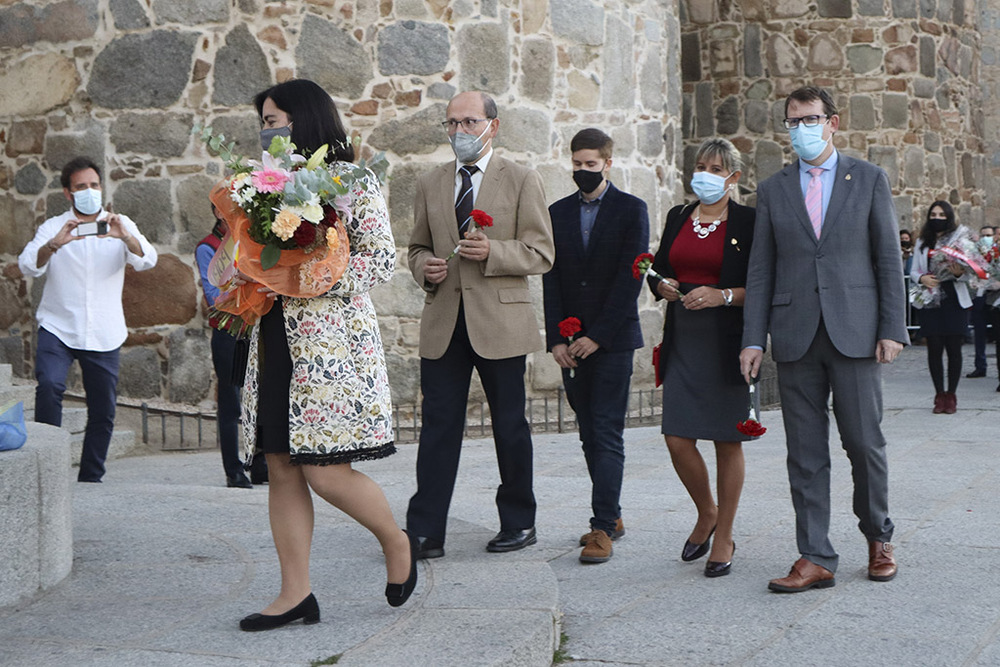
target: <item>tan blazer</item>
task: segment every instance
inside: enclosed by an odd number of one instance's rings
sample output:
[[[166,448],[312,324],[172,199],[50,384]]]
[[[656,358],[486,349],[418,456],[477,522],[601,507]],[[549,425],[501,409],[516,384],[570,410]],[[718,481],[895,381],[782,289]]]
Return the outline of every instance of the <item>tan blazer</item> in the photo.
[[[457,255],[448,261],[448,275],[442,283],[434,285],[425,281],[423,267],[429,257],[446,258],[460,240],[455,213],[455,161],[441,165],[418,178],[415,198],[414,227],[409,244],[408,263],[414,279],[427,292],[421,322],[420,357],[437,360],[446,352],[457,320],[459,305],[463,302],[470,341],[476,353],[487,359],[503,359],[526,354],[543,346],[528,287],[527,276],[547,272],[554,263],[554,242],[541,179],[536,172],[493,154],[486,169],[474,206],[493,216],[493,226],[484,231],[490,242],[490,254],[485,262],[470,261]]]

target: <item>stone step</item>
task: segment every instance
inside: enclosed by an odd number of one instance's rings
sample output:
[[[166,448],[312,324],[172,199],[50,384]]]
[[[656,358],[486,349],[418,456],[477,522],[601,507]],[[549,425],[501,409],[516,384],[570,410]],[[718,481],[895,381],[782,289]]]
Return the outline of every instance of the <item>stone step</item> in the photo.
[[[62,422],[61,428],[68,431],[73,434],[83,433],[85,431],[87,418],[87,409],[84,407],[63,407]]]
[[[116,429],[112,435],[107,458],[109,460],[125,457],[142,449],[142,444],[138,441],[134,432],[130,430],[120,430]],[[70,437],[71,461],[74,466],[79,465],[81,456],[84,433],[73,433]]]
[[[8,387],[11,385],[12,375],[12,364],[0,364],[0,389]]]
[[[22,401],[24,404],[26,420],[30,420],[29,415],[33,415],[35,395],[34,387],[29,385],[11,385],[5,386],[0,383],[0,407],[16,401]]]

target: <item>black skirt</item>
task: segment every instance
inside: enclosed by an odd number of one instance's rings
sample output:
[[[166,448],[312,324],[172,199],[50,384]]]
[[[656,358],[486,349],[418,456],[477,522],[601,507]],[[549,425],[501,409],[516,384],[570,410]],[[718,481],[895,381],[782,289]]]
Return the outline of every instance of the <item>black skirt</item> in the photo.
[[[955,286],[953,281],[942,281],[941,286],[941,306],[933,308],[924,308],[919,311],[920,335],[924,337],[931,336],[942,336],[965,335],[968,325],[969,310],[962,307],[958,300]]]
[[[739,379],[739,355],[720,355],[720,349],[733,349],[728,338],[742,333],[730,331],[731,319],[727,317],[725,307],[712,308],[695,311],[685,309],[679,302],[672,302],[668,307],[673,309],[673,329],[664,365],[662,434],[680,437],[730,442],[751,440],[736,429],[737,424],[748,418],[750,402],[749,387]],[[689,292],[695,285],[681,284],[682,291]]]
[[[289,399],[292,364],[285,329],[282,301],[278,296],[273,306],[261,319],[258,341],[259,371],[257,414],[257,450],[266,453],[290,453],[289,409],[291,404]]]

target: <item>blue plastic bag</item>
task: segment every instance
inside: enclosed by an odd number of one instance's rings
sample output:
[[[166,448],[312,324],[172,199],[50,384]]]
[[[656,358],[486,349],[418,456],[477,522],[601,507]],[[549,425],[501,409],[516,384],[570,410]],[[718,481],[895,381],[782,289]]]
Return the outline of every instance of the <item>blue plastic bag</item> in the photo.
[[[0,418],[0,451],[17,449],[24,445],[27,438],[23,402],[18,402],[4,408]]]

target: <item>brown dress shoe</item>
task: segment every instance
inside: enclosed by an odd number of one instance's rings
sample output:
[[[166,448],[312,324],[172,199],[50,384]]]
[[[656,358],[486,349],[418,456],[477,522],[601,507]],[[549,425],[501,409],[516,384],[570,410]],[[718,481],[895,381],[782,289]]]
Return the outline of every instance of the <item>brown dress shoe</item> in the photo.
[[[588,540],[579,557],[580,561],[586,563],[600,563],[607,562],[611,557],[613,553],[612,540],[604,531],[595,529],[587,536]]]
[[[834,573],[804,558],[800,558],[793,565],[788,576],[770,581],[768,587],[771,591],[786,593],[802,592],[811,588],[826,588],[835,586]]]
[[[887,542],[869,541],[869,554],[868,577],[870,580],[883,582],[888,581],[894,578],[897,572],[897,566],[893,554],[893,545]]]
[[[611,540],[615,541],[625,535],[625,528],[622,519],[619,517],[616,521],[615,527],[611,535]],[[586,546],[593,531],[584,534],[580,537],[579,542],[580,546]]]

